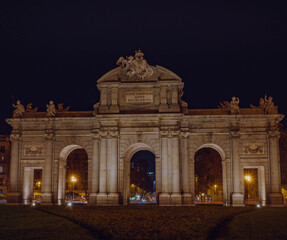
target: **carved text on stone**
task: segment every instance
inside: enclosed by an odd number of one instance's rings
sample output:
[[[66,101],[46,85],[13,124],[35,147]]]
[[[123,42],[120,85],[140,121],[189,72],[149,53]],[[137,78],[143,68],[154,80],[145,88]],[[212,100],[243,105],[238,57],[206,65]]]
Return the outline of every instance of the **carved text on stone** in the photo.
[[[129,103],[152,103],[153,101],[153,91],[127,91],[126,94],[126,102]]]

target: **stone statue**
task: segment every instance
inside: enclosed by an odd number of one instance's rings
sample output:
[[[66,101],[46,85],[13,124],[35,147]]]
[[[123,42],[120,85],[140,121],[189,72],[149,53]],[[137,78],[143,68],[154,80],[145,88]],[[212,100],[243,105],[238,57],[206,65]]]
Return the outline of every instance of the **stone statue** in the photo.
[[[229,105],[229,110],[231,114],[239,114],[240,112],[239,103],[239,99],[240,98],[236,97],[233,96],[231,101]]]
[[[240,113],[239,102],[239,98],[233,96],[231,101],[230,102],[226,101],[225,100],[222,104],[220,101],[220,106],[217,107],[220,109],[226,110],[231,114],[238,114]]]
[[[13,104],[12,106],[15,108],[13,112],[13,117],[23,117],[23,115],[25,111],[25,107],[21,104],[20,100],[17,100],[17,104],[15,105]]]
[[[144,54],[142,53],[140,49],[139,50],[135,52],[135,56],[130,56],[125,58],[121,57],[118,60],[116,64],[120,66],[127,77],[130,78],[134,76],[136,76],[140,78],[142,80],[151,77],[153,73],[153,71],[152,67],[148,65],[146,60],[143,58]]]
[[[273,99],[270,95],[268,99],[267,100],[267,96],[266,94],[264,99],[265,101],[265,105],[264,112],[267,114],[274,114],[278,113],[278,107],[274,105]]]
[[[47,107],[47,115],[48,117],[52,117],[56,115],[56,109],[53,101],[52,100],[48,102],[50,103],[46,105]]]
[[[270,95],[268,99],[266,93],[264,99],[262,98],[260,98],[259,105],[258,107],[254,106],[255,105],[250,104],[250,107],[254,109],[263,109],[265,114],[277,114],[278,112],[278,106],[275,106],[273,100],[273,99]]]

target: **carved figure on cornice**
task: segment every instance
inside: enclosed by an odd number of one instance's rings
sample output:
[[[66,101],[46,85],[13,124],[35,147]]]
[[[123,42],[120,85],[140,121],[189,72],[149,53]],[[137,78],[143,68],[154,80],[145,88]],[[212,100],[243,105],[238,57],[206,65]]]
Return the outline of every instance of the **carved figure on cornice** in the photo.
[[[61,112],[65,112],[69,111],[70,106],[65,107],[67,108],[62,107],[65,105],[63,103],[59,103],[58,106],[58,111]]]
[[[142,80],[146,78],[148,78],[153,75],[153,70],[151,66],[148,65],[146,60],[143,58],[144,54],[142,53],[140,49],[139,50],[135,52],[135,56],[130,56],[125,58],[121,57],[118,60],[116,64],[120,66],[121,67],[124,74],[129,78],[133,77],[131,76],[136,76],[140,78]]]
[[[13,117],[23,117],[23,115],[25,111],[25,107],[21,104],[20,100],[17,100],[17,104],[15,105],[13,104],[12,106],[15,108],[13,112]]]
[[[264,99],[265,101],[265,109],[264,109],[266,114],[277,114],[278,112],[278,107],[274,105],[273,99],[270,95],[268,99],[267,100],[267,96],[266,94]]]
[[[278,106],[275,106],[273,100],[273,99],[270,95],[268,99],[266,94],[263,100],[263,98],[260,98],[259,102],[259,106],[258,107],[251,104],[250,105],[251,108],[256,109],[263,109],[265,114],[277,114],[278,112]]]
[[[231,101],[230,102],[226,101],[225,100],[222,104],[220,101],[220,106],[217,107],[220,109],[226,110],[231,114],[238,114],[240,113],[239,102],[239,98],[233,96]]]
[[[238,114],[240,113],[239,102],[239,98],[234,96],[233,96],[231,101],[229,105],[229,110],[231,114]]]
[[[50,117],[54,117],[56,114],[56,110],[54,102],[52,100],[48,102],[50,103],[46,105],[47,107],[47,116]]]
[[[37,112],[37,107],[33,109],[32,107],[32,103],[29,103],[28,105],[27,103],[26,112]]]

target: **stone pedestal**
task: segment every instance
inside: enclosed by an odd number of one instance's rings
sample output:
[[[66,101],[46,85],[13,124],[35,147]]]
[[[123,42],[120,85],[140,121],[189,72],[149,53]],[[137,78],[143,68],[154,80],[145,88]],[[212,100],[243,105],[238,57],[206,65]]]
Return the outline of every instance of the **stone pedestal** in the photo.
[[[44,205],[51,205],[52,203],[52,194],[50,193],[42,193],[41,198],[41,204]]]
[[[232,196],[232,206],[245,206],[244,203],[244,197],[242,193],[233,193]]]
[[[108,205],[119,205],[119,200],[120,198],[118,193],[112,193],[108,194],[104,193],[98,193],[97,196],[96,204],[99,205],[107,206]]]
[[[196,205],[194,203],[194,199],[192,194],[190,193],[183,193],[182,196],[182,205],[187,206],[192,206]]]
[[[88,204],[91,205],[96,205],[97,203],[97,193],[90,193],[89,195]]]
[[[283,197],[282,193],[270,193],[268,194],[269,202],[270,206],[274,207],[278,206],[279,207],[283,207]]]
[[[7,197],[7,205],[20,205],[21,201],[21,194],[18,192],[8,192]]]
[[[174,206],[178,205],[182,205],[182,197],[180,193],[172,193],[170,196],[170,205]]]
[[[170,205],[170,195],[167,193],[160,193],[159,196],[159,205],[162,206],[166,206]]]

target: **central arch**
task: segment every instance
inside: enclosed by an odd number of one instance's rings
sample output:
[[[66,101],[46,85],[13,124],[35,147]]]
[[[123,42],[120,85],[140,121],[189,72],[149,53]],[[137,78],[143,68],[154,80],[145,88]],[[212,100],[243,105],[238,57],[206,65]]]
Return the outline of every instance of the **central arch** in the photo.
[[[131,160],[133,156],[135,153],[140,151],[143,150],[149,151],[154,154],[155,158],[155,169],[157,169],[157,165],[156,156],[155,152],[153,148],[147,144],[143,143],[134,143],[127,148],[124,154],[124,180],[123,199],[123,204],[126,205],[129,203],[129,199],[130,183],[130,168]],[[155,176],[155,181],[157,181],[157,176]]]

